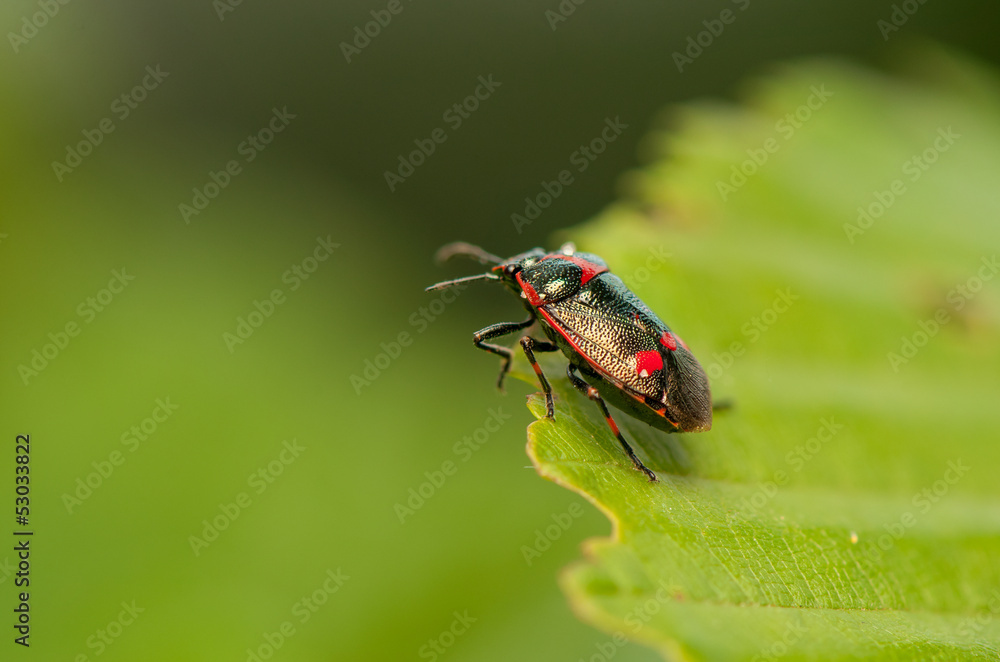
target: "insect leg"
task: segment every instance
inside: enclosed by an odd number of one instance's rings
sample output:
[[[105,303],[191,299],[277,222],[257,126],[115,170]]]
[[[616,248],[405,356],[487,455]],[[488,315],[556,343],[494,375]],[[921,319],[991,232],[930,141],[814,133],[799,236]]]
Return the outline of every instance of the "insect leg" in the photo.
[[[521,323],[507,322],[495,324],[475,332],[473,340],[476,347],[501,356],[504,360],[497,382],[497,386],[502,392],[504,378],[509,370],[513,354],[510,348],[499,345],[483,342],[486,340],[510,334],[531,326],[535,320],[534,315]]]
[[[604,401],[599,394],[597,389],[587,383],[576,374],[577,367],[570,362],[567,371],[568,377],[573,385],[580,391],[599,406],[609,426],[635,467],[646,475],[651,482],[658,482],[656,474],[644,465],[627,442],[610,414]]]
[[[520,342],[527,357],[538,378],[546,398],[546,417],[551,419],[554,418],[554,405],[551,387],[548,382],[534,356],[533,350],[544,351],[557,351],[558,347],[554,344],[543,341],[538,341],[528,336],[523,336]]]

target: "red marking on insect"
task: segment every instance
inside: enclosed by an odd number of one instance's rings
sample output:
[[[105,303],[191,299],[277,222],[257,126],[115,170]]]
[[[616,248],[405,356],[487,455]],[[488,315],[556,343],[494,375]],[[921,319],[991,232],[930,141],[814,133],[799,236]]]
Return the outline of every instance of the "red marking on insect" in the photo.
[[[680,337],[675,334],[674,335],[674,336],[681,346],[686,350],[690,351],[688,347],[684,341]]]
[[[527,301],[534,306],[538,306],[542,304],[542,300],[538,295],[531,284],[524,281],[521,276],[520,271],[516,275],[516,279],[522,290],[526,296]]]
[[[662,357],[658,351],[653,350],[651,351],[641,351],[636,354],[636,372],[642,377],[647,377],[654,372],[663,369],[663,361]]]
[[[672,334],[668,331],[664,331],[659,340],[661,344],[671,351],[675,351],[677,348],[677,342]]]
[[[599,265],[574,255],[564,255],[558,254],[556,255],[548,255],[541,259],[563,259],[579,266],[582,270],[581,285],[585,284],[594,277],[602,273],[609,271],[608,267]]]
[[[655,412],[662,417],[676,429],[680,427],[679,423],[668,417],[666,410],[663,410]]]

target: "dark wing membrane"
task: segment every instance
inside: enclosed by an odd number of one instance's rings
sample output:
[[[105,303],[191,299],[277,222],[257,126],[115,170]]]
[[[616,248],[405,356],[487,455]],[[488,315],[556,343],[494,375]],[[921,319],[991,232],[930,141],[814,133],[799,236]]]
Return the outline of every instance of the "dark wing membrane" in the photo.
[[[685,431],[707,430],[711,428],[712,418],[712,404],[709,383],[706,375],[696,358],[686,349],[678,344],[677,350],[668,352],[667,360],[672,363],[675,369],[667,371],[666,402],[672,414],[676,418],[680,428]]]

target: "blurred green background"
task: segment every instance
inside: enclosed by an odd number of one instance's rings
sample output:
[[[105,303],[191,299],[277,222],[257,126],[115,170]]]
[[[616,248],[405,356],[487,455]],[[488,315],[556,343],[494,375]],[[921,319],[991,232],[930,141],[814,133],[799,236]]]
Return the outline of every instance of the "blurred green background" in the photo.
[[[225,660],[272,659],[305,660],[418,659],[483,660],[588,658],[607,636],[575,620],[556,584],[556,571],[578,555],[581,539],[609,532],[608,521],[578,497],[538,478],[524,454],[527,386],[512,380],[504,397],[493,389],[497,362],[471,348],[472,331],[520,315],[516,304],[496,288],[468,289],[450,304],[421,291],[427,283],[476,271],[475,265],[437,268],[430,257],[443,242],[464,238],[505,256],[552,241],[553,232],[593,216],[614,199],[618,177],[642,163],[643,136],[663,106],[705,96],[730,97],[777,61],[830,53],[880,67],[931,39],[996,65],[1000,51],[994,32],[1000,9],[993,1],[928,2],[885,40],[877,25],[894,11],[890,2],[585,2],[551,29],[559,3],[360,2],[66,2],[4,2],[0,17],[8,45],[0,60],[3,125],[0,141],[1,422],[7,449],[0,453],[0,493],[13,500],[14,435],[32,435],[32,648],[0,642],[1,659],[88,660]],[[510,218],[602,130],[607,117],[628,126],[543,213],[519,233]],[[440,127],[447,138],[392,191],[383,174]],[[673,56],[726,9],[736,18],[681,72]],[[584,512],[529,566],[521,549],[578,503]],[[400,11],[348,62],[341,44],[390,6]],[[15,554],[0,551],[0,601],[9,617],[15,603]],[[460,123],[443,113],[491,77],[498,86]],[[631,644],[616,653],[619,660],[655,660],[652,652]],[[212,194],[212,180],[226,183],[197,215],[179,206],[201,206],[194,189]],[[271,123],[281,129],[265,147],[244,143]],[[66,151],[82,141],[93,143],[77,163]],[[503,422],[494,432],[478,431],[500,409]],[[476,618],[457,638],[444,632]],[[225,526],[214,538],[205,521]],[[421,486],[428,498],[407,503]],[[467,437],[484,442],[457,448]]]

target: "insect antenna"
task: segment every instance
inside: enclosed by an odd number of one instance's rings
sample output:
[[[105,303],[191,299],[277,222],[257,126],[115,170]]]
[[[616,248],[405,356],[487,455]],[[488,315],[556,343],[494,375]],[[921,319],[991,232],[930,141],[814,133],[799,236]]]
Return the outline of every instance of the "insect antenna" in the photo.
[[[492,254],[477,246],[464,242],[455,242],[446,245],[440,248],[435,255],[435,261],[440,264],[455,256],[461,256],[473,258],[484,265],[495,266],[504,262],[504,259]]]
[[[442,282],[435,284],[425,288],[425,291],[433,291],[448,288],[462,283],[479,280],[501,280],[501,278],[491,273],[484,273]]]

